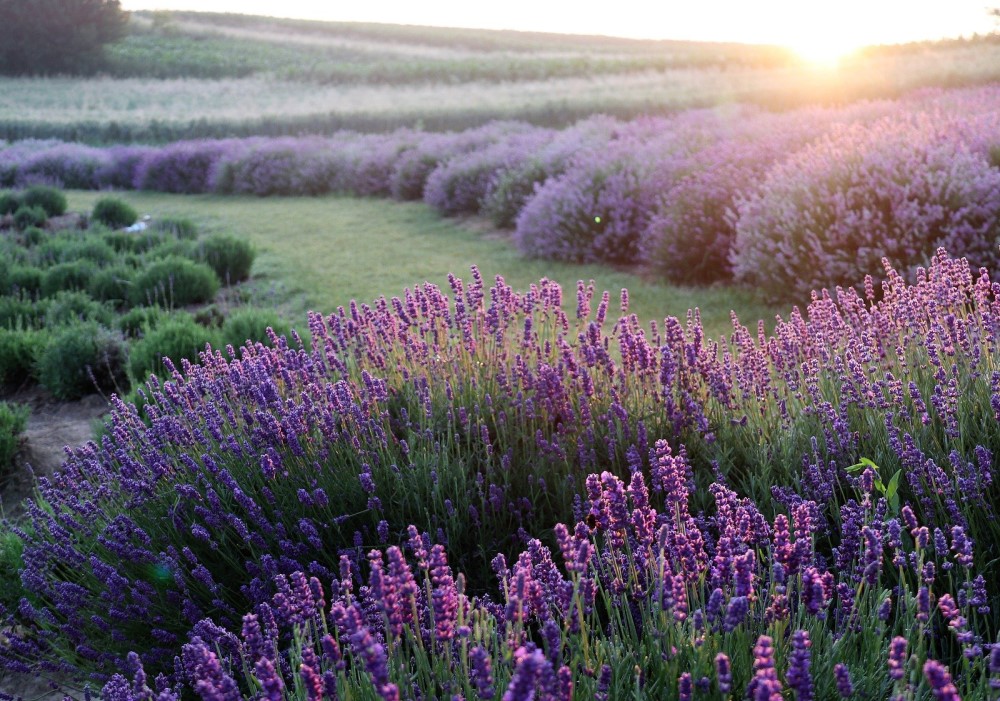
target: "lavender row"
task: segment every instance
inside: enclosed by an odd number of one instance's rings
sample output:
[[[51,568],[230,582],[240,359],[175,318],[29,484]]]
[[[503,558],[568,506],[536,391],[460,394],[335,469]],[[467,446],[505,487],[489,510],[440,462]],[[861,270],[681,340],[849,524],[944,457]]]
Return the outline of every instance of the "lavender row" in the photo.
[[[182,142],[160,148],[136,147],[97,148],[54,142],[20,142],[0,150],[0,185],[56,184],[80,188],[130,187],[169,192],[211,192],[260,195],[314,195],[333,192],[423,200],[445,214],[487,214],[500,226],[514,227],[516,245],[527,255],[574,261],[599,261],[647,265],[675,283],[707,283],[733,279],[760,287],[768,296],[803,298],[814,288],[853,284],[868,274],[880,274],[882,256],[905,272],[927,264],[938,246],[972,259],[975,265],[996,266],[1000,233],[1000,88],[919,92],[900,99],[860,103],[834,108],[804,108],[776,114],[749,107],[688,111],[675,116],[622,122],[597,116],[560,132],[513,122],[498,122],[464,132],[433,134],[406,129],[378,136],[343,132],[332,137],[262,138]]]
[[[846,569],[832,569],[815,547],[816,502],[805,502],[770,522],[753,504],[719,483],[713,487],[714,516],[692,515],[687,488],[690,466],[662,440],[652,448],[650,482],[637,471],[626,482],[608,473],[588,475],[579,521],[571,528],[557,524],[553,549],[533,539],[510,566],[501,555],[493,563],[501,587],[499,601],[469,594],[464,576],[449,566],[445,549],[411,526],[406,548],[372,549],[361,564],[343,555],[337,572],[327,583],[300,571],[274,578],[275,595],[242,617],[239,632],[229,632],[205,618],[194,625],[170,673],[158,678],[151,689],[139,656],[129,655],[126,674],[115,675],[103,688],[104,699],[177,699],[186,688],[206,700],[262,696],[270,699],[429,698],[569,701],[574,698],[783,699],[787,690],[796,700],[866,698],[993,699],[1000,688],[1000,645],[981,639],[981,621],[989,612],[982,576],[972,577],[972,557],[960,530],[932,537],[907,506],[896,515],[874,488],[875,474],[866,471],[859,482],[857,515],[844,522],[840,547],[850,552]]]
[[[756,626],[737,641],[716,638],[709,648],[732,656],[738,684],[750,683],[749,647],[765,634],[782,650],[787,641],[765,626],[768,608],[788,597],[799,628],[826,651],[846,649],[844,620],[871,621],[885,609],[885,630],[857,661],[823,652],[826,667],[842,662],[866,680],[885,679],[874,666],[893,635],[908,639],[921,664],[931,659],[949,666],[965,689],[984,684],[987,647],[999,625],[997,486],[993,473],[1000,445],[999,284],[942,251],[911,285],[890,267],[879,295],[869,278],[864,297],[851,288],[815,298],[804,317],[796,311],[769,336],[735,323],[729,339],[706,339],[696,314],[643,328],[627,311],[628,295],[600,295],[581,282],[572,301],[546,279],[519,294],[498,278],[489,289],[475,270],[468,284],[454,277],[448,293],[428,284],[395,298],[310,317],[311,345],[284,341],[204,354],[200,365],[183,364],[169,381],[147,387],[147,421],[118,401],[102,442],[74,452],[56,476],[42,482],[28,522],[11,530],[24,543],[21,606],[6,612],[8,637],[0,653],[7,668],[108,678],[136,651],[149,671],[184,682],[172,661],[203,619],[235,635],[245,614],[273,601],[282,577],[301,572],[325,584],[339,577],[342,555],[359,571],[369,551],[403,543],[412,524],[431,537],[476,595],[495,587],[489,562],[497,552],[513,563],[536,537],[572,554],[593,536],[598,573],[581,629],[602,630],[612,612],[644,636],[620,647],[622,670],[639,664],[629,652],[663,644],[657,625],[642,626],[644,593],[659,592],[657,622],[677,616],[666,598],[667,569],[643,570],[670,558],[670,597],[725,628],[711,600]],[[540,618],[512,651],[487,650],[497,667],[530,641],[544,648]],[[670,669],[672,685],[686,672],[697,682],[710,670],[687,656]],[[638,475],[665,501],[656,516],[646,515]],[[912,628],[914,621],[935,600],[946,605],[932,627]],[[500,568],[505,608],[520,585]],[[791,559],[776,552],[799,539],[807,550]],[[588,666],[593,633],[577,640]],[[726,536],[722,523],[734,509],[739,526]],[[781,536],[789,517],[803,535]],[[571,542],[556,523],[577,523]],[[747,594],[746,577],[760,585]]]

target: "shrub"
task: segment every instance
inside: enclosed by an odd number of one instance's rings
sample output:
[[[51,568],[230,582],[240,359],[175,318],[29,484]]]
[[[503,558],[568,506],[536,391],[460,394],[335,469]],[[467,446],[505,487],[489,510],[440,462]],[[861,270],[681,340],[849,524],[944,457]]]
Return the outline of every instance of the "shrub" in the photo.
[[[267,331],[270,327],[277,337],[289,336],[290,326],[272,311],[250,308],[242,308],[227,316],[223,324],[221,332],[221,345],[232,345],[235,349],[249,342],[259,342],[269,346],[274,345]]]
[[[184,258],[172,256],[156,260],[147,267],[139,272],[133,280],[129,301],[135,306],[146,304],[160,304],[169,308],[186,306],[190,304],[210,302],[219,290],[219,279],[210,267]]]
[[[127,190],[135,188],[137,171],[142,161],[147,158],[155,151],[155,147],[130,145],[116,145],[107,149],[108,160],[100,169],[96,175],[100,189],[108,188],[122,190]]]
[[[759,288],[772,299],[808,299],[809,291],[858,284],[868,275],[879,276],[884,257],[911,281],[917,267],[928,264],[938,246],[968,259],[973,266],[997,270],[1000,265],[1000,171],[991,168],[981,155],[971,153],[949,136],[950,128],[925,118],[906,121],[890,117],[869,127],[856,125],[822,139],[773,169],[756,194],[739,202],[734,259],[736,279]]]
[[[10,192],[2,192],[0,195],[0,216],[15,213],[21,206],[23,204],[21,199],[17,194]]]
[[[133,251],[135,243],[140,237],[133,233],[124,231],[107,231],[101,234],[102,240],[110,246],[112,250],[119,254],[124,253],[129,253]]]
[[[136,169],[135,184],[137,189],[179,193],[203,193],[211,190],[210,183],[213,170],[220,158],[244,147],[237,140],[230,141],[196,141],[180,142],[168,145],[146,155]]]
[[[32,296],[38,294],[41,290],[44,274],[42,270],[32,266],[17,265],[10,268],[7,278],[9,286],[9,292],[16,295],[21,294]]]
[[[518,214],[535,192],[547,179],[561,175],[571,163],[586,151],[600,150],[623,125],[616,120],[605,116],[596,116],[580,122],[554,135],[551,141],[530,158],[517,166],[503,171],[499,176],[492,191],[484,198],[483,213],[491,218],[496,226],[503,228],[513,228]]]
[[[27,248],[31,248],[36,246],[43,242],[47,237],[47,232],[43,229],[33,226],[29,226],[20,233],[19,240],[23,247]]]
[[[186,258],[199,262],[199,247],[195,241],[174,239],[157,232],[149,232],[134,240],[134,249],[136,253],[144,254],[147,260],[167,258],[172,256]]]
[[[22,328],[0,328],[0,387],[16,389],[37,381],[37,363],[48,342],[48,331],[38,329]]]
[[[254,249],[248,241],[223,234],[215,234],[200,242],[198,249],[198,258],[214,270],[219,279],[227,285],[246,280],[250,275],[252,264],[256,254]]]
[[[114,261],[117,257],[116,251],[101,237],[90,234],[74,234],[55,236],[42,243],[36,250],[34,257],[41,265],[56,263],[71,263],[87,261],[91,262],[97,266],[104,266]]]
[[[0,479],[4,478],[14,466],[14,457],[19,447],[20,437],[26,427],[29,414],[29,406],[6,401],[0,401]],[[0,567],[4,562],[6,554],[3,550],[5,542],[0,540]]]
[[[198,234],[197,229],[193,222],[189,219],[176,217],[162,217],[152,221],[149,228],[153,231],[157,232],[161,232],[179,239],[186,240],[192,240],[196,239]]]
[[[19,573],[23,568],[22,554],[23,550],[23,543],[19,536],[7,529],[2,529],[0,533],[0,608],[9,611],[14,610],[25,595],[25,592],[21,583]]]
[[[73,189],[96,189],[99,185],[97,173],[108,165],[108,156],[105,150],[75,143],[63,143],[36,153],[25,159],[18,168],[16,182],[24,187],[39,183]],[[52,217],[62,213],[51,212]],[[46,197],[53,198],[50,192]]]
[[[29,206],[26,204],[18,208],[14,215],[14,224],[18,230],[25,230],[31,227],[43,226],[46,222],[48,218],[44,209],[37,206]]]
[[[656,204],[656,190],[643,184],[649,181],[637,163],[620,160],[604,164],[592,163],[547,181],[526,204],[517,218],[514,239],[519,251],[529,256],[577,262],[602,262],[634,263],[637,258],[640,232],[647,226]]]
[[[97,391],[122,391],[127,385],[128,348],[122,335],[91,321],[75,323],[54,332],[38,361],[38,373],[39,383],[59,399],[72,400]]]
[[[196,362],[200,353],[205,351],[206,344],[218,346],[218,333],[197,323],[187,314],[175,314],[157,321],[155,326],[147,330],[141,338],[132,347],[129,365],[130,372],[136,383],[144,381],[152,374],[167,378],[169,374],[163,359],[168,358],[180,369],[182,360]]]
[[[37,300],[31,295],[23,293],[15,295],[0,296],[0,329],[31,328],[39,326],[42,322],[48,305],[48,300]]]
[[[72,262],[60,263],[47,269],[42,280],[41,294],[46,297],[50,297],[61,291],[85,291],[98,268],[89,260],[80,260]]]
[[[120,199],[107,197],[101,199],[96,202],[92,212],[92,219],[97,221],[113,229],[118,229],[130,226],[137,221],[138,215],[133,207]]]
[[[137,306],[118,316],[115,323],[118,329],[122,331],[128,338],[136,338],[140,337],[156,326],[159,321],[166,315],[161,307]]]
[[[540,129],[532,132],[517,133],[490,146],[456,156],[439,165],[428,177],[424,190],[424,201],[445,215],[478,213],[483,202],[490,195],[498,180],[504,173],[518,168],[530,159],[552,139],[550,131]]]
[[[24,205],[31,207],[41,207],[46,213],[50,217],[60,216],[65,213],[67,206],[66,196],[58,189],[51,187],[39,185],[27,188],[23,193],[22,198]]]
[[[49,299],[44,318],[46,327],[50,329],[80,321],[95,321],[105,326],[112,324],[114,315],[108,307],[83,292],[75,291],[60,291]]]
[[[134,268],[122,265],[102,269],[96,272],[89,282],[87,289],[88,294],[94,299],[103,302],[112,302],[118,305],[126,303],[130,298],[129,293],[133,278],[137,274]]]

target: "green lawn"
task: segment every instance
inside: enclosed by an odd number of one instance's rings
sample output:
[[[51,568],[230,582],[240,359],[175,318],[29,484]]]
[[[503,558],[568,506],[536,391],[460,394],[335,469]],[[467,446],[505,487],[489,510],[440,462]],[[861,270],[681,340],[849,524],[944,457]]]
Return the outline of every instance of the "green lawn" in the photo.
[[[318,198],[265,198],[125,192],[117,194],[144,214],[189,217],[204,230],[229,232],[250,239],[260,253],[254,268],[258,303],[276,305],[296,323],[308,308],[328,313],[354,299],[367,303],[381,295],[399,295],[404,288],[427,281],[446,287],[448,272],[467,279],[470,266],[478,265],[487,281],[499,273],[518,290],[545,276],[562,284],[568,307],[575,307],[576,280],[594,280],[600,290],[607,289],[613,294],[610,316],[616,312],[621,288],[630,289],[631,309],[646,321],[672,315],[683,318],[689,308],[700,307],[704,323],[713,337],[730,330],[730,310],[735,310],[746,325],[755,325],[758,318],[772,321],[776,313],[787,311],[765,305],[746,291],[730,287],[682,288],[645,282],[639,276],[600,265],[579,265],[524,259],[503,236],[441,217],[422,203],[401,203],[388,200],[330,196]],[[68,198],[72,210],[88,211],[104,193],[70,192]]]

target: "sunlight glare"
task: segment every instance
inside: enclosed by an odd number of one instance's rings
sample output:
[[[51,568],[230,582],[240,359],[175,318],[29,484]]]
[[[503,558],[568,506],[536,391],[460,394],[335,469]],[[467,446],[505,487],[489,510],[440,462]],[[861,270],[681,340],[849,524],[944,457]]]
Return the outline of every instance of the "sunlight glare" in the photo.
[[[815,38],[811,41],[790,43],[789,46],[802,61],[813,67],[823,69],[836,69],[842,61],[861,48],[864,43],[858,42],[844,41],[841,37],[832,36],[827,38]]]

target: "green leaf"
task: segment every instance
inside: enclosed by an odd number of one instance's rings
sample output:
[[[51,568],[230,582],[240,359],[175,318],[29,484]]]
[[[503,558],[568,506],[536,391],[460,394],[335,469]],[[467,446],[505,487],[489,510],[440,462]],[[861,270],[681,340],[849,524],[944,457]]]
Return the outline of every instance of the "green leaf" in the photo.
[[[891,500],[897,495],[901,470],[897,470],[890,480],[885,493],[887,498]]]

